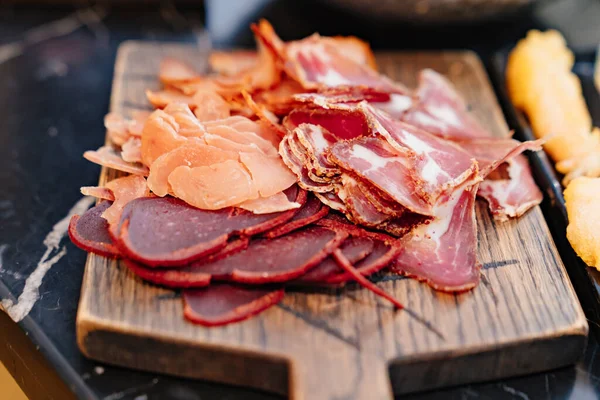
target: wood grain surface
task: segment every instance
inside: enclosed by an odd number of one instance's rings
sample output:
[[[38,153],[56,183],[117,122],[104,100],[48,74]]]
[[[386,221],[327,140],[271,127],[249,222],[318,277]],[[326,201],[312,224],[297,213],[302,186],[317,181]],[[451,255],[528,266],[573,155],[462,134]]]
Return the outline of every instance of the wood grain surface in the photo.
[[[250,386],[289,395],[294,399],[389,399],[394,393],[403,393],[462,383],[493,379],[555,368],[575,362],[584,350],[588,329],[587,323],[539,208],[535,208],[517,220],[501,223],[492,220],[484,202],[477,202],[478,257],[483,265],[481,284],[472,291],[458,296],[439,293],[416,281],[395,276],[381,276],[378,284],[405,304],[409,311],[395,312],[390,305],[362,288],[352,285],[344,289],[325,289],[314,292],[287,293],[281,304],[248,321],[219,328],[205,328],[186,322],[183,317],[181,300],[177,293],[141,281],[118,262],[90,255],[87,262],[77,320],[78,342],[83,353],[91,358],[113,364],[182,376]],[[419,69],[430,67],[448,76],[466,98],[477,118],[496,135],[508,135],[507,126],[481,63],[474,54],[466,52],[438,53],[383,53],[376,56],[381,72],[414,88]],[[158,88],[157,73],[160,60],[167,55],[185,59],[203,68],[206,55],[184,45],[129,42],[120,47],[115,71],[111,110],[124,113],[149,107],[144,95],[145,88]],[[100,184],[115,177],[115,171],[103,169]]]

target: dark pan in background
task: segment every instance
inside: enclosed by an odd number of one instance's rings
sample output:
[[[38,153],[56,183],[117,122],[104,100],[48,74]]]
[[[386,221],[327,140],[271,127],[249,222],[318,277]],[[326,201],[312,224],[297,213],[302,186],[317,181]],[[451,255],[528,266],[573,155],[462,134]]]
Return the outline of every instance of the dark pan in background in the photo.
[[[553,164],[544,151],[528,154],[534,178],[546,195],[541,207],[556,245],[560,253],[574,287],[580,299],[583,308],[590,323],[590,327],[597,337],[600,338],[600,271],[587,266],[576,254],[570,245],[566,237],[566,229],[568,222],[562,186],[560,182],[562,176],[555,171]],[[509,100],[505,84],[505,70],[509,49],[495,54],[491,61],[491,73],[493,82],[510,128],[515,130],[515,138],[519,140],[534,140],[535,138],[527,120],[522,112],[516,109]],[[573,69],[581,81],[584,96],[595,126],[600,126],[600,95],[594,85],[594,62],[592,56],[579,56]]]

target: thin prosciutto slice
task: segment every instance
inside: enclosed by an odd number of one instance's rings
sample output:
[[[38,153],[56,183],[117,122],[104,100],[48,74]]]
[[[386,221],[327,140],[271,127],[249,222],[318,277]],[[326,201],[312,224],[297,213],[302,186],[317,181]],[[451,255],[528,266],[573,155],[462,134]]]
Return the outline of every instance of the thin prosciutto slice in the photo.
[[[462,139],[491,137],[490,133],[480,125],[468,110],[468,106],[449,81],[442,75],[430,69],[423,69],[419,76],[419,86],[416,93],[418,103],[401,116],[402,120],[426,131],[444,138],[455,139]]]
[[[468,290],[476,286],[479,281],[480,273],[480,265],[476,259],[477,237],[475,215],[475,200],[478,184],[471,181],[458,188],[444,201],[435,207],[434,211],[435,219],[428,224],[422,225],[414,230],[411,235],[401,240],[402,253],[396,258],[392,267],[396,271],[425,281],[436,290],[451,292],[458,292]]]

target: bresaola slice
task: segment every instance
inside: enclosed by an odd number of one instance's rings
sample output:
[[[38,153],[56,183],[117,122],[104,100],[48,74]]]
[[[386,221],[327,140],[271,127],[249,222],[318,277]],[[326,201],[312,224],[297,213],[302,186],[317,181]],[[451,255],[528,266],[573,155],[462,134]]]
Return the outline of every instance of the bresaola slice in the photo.
[[[324,217],[330,210],[325,206],[315,197],[311,195],[306,202],[294,216],[292,219],[285,223],[266,232],[264,236],[268,238],[274,238],[288,233],[313,223]]]
[[[147,198],[137,199],[127,204],[124,210],[118,231],[119,245],[123,253],[128,257],[149,266],[180,266],[218,251],[226,245],[229,237],[234,234],[251,235],[262,233],[291,219],[295,215],[296,210],[267,214],[255,214],[241,209],[229,208],[214,211],[197,209],[178,199],[167,197],[165,198]]]
[[[259,313],[278,303],[283,299],[284,289],[274,289],[236,286],[227,284],[220,284],[201,289],[188,289],[183,292],[184,312],[185,318],[194,323],[209,327],[219,326],[241,321]]]
[[[261,284],[290,281],[304,274],[322,261],[347,238],[348,234],[343,231],[335,232],[329,228],[313,226],[292,232],[284,236],[272,239],[253,239],[246,248],[234,249],[224,256],[210,256],[182,268],[148,268],[130,260],[126,261],[127,265],[133,272],[147,281],[171,287],[202,287],[207,285],[212,281],[230,281],[249,284]]]
[[[80,216],[76,215],[71,218],[68,231],[69,236],[74,244],[83,250],[107,257],[119,257],[121,254],[109,234],[108,223],[101,215],[112,203],[107,201],[103,201]]]

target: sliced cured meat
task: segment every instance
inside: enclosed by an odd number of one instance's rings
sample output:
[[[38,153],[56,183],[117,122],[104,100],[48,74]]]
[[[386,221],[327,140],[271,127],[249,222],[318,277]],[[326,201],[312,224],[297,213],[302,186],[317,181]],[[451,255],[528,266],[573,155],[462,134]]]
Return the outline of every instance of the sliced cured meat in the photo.
[[[168,177],[168,182],[175,196],[193,206],[206,210],[215,210],[238,204],[248,200],[258,199],[259,195],[257,185],[245,168],[238,161],[226,160],[227,161],[206,166],[195,167],[181,166],[174,169]]]
[[[102,214],[102,218],[106,219],[113,234],[116,236],[116,228],[124,208],[130,201],[138,198],[147,197],[149,193],[146,183],[146,181],[143,177],[135,175],[128,176],[115,179],[106,183],[105,187],[113,193],[115,199],[111,206],[106,209]]]
[[[286,133],[285,129],[279,124],[279,118],[269,110],[262,106],[257,104],[249,93],[243,90],[242,94],[248,106],[259,119],[264,123],[270,126],[274,130],[279,133],[279,136],[283,137]]]
[[[407,209],[396,202],[384,192],[375,187],[370,183],[355,176],[354,178],[358,184],[363,194],[367,197],[370,202],[378,211],[396,218],[403,216],[407,211]]]
[[[389,99],[381,101],[377,100],[372,100],[366,99],[372,106],[387,113],[392,117],[396,119],[401,119],[405,112],[411,109],[413,105],[413,100],[412,96],[404,94],[396,94],[394,93],[389,96]]]
[[[141,198],[128,203],[122,215],[119,245],[127,256],[148,266],[181,266],[225,248],[229,235],[257,235],[286,222],[294,216],[295,210],[278,213],[264,214],[255,214],[239,209],[228,208],[215,211],[202,210],[193,207],[178,199],[167,197],[163,198]]]
[[[192,96],[181,93],[181,92],[170,89],[156,91],[146,90],[146,96],[149,102],[156,108],[164,108],[169,104],[175,102],[183,103],[187,104],[191,107],[195,107],[195,103]]]
[[[505,221],[511,218],[519,217],[531,208],[541,203],[543,199],[543,195],[533,179],[528,161],[524,155],[518,155],[507,162],[508,179],[487,179],[481,182],[477,195],[485,199],[488,203],[491,212],[495,219],[499,221]]]
[[[70,222],[68,232],[73,243],[85,251],[107,257],[119,257],[120,253],[110,236],[108,222],[100,215],[112,204],[109,202],[102,202],[90,209],[80,216],[77,215],[73,216]]]
[[[367,66],[376,71],[377,67],[375,57],[368,43],[354,36],[337,36],[333,37],[323,37],[320,39],[327,43],[330,43],[337,48],[338,52],[358,64]]]
[[[149,166],[160,156],[173,150],[188,142],[187,138],[178,134],[179,126],[174,117],[161,110],[157,110],[150,115],[145,124],[142,135],[141,152],[142,160],[144,165]]]
[[[211,134],[216,135],[228,140],[247,146],[253,145],[257,147],[265,154],[269,156],[277,156],[277,150],[270,141],[264,139],[255,133],[239,131],[232,127],[224,125],[213,126],[207,127],[207,131]]]
[[[332,192],[320,193],[313,193],[322,203],[326,205],[332,209],[343,213],[347,212],[346,207],[343,201],[339,197],[336,193]]]
[[[268,197],[263,197],[253,200],[248,200],[237,205],[238,207],[256,214],[265,214],[290,210],[301,208],[300,204],[289,200],[287,196],[282,192],[280,192]]]
[[[172,116],[177,125],[176,124],[178,134],[185,137],[201,137],[205,134],[205,129],[192,112],[190,108],[187,104],[175,102],[169,104],[164,108],[164,112]]]
[[[309,225],[325,216],[329,212],[328,208],[323,206],[321,202],[313,196],[309,196],[306,202],[294,216],[291,220],[286,223],[266,232],[264,236],[268,238],[274,238]]]
[[[437,290],[449,292],[456,292],[468,290],[477,285],[480,275],[480,266],[476,258],[477,237],[474,205],[478,184],[476,183],[469,186],[468,182],[454,191],[447,200],[437,205],[434,211],[435,219],[428,224],[422,225],[413,231],[411,235],[400,240],[403,251],[395,260],[392,269],[396,271],[427,282],[430,286]]]
[[[276,86],[258,93],[253,94],[253,98],[257,103],[262,105],[272,112],[277,115],[286,115],[299,104],[294,98],[295,95],[306,91],[298,82],[284,76],[281,82]]]
[[[340,267],[346,271],[353,279],[357,281],[360,285],[392,303],[397,309],[403,309],[404,307],[398,300],[377,286],[362,275],[360,271],[351,264],[344,256],[342,252],[339,249],[334,251],[334,256]]]
[[[474,117],[469,113],[467,105],[450,82],[442,75],[430,69],[423,69],[419,76],[419,86],[416,93],[419,102],[402,116],[402,120],[408,123],[438,136],[450,139],[462,139],[491,137],[492,135],[480,125]]]
[[[148,168],[144,165],[129,163],[122,159],[122,158],[111,146],[104,146],[95,151],[88,151],[84,152],[84,158],[96,164],[135,175],[147,176],[149,172]]]
[[[121,157],[124,161],[132,163],[142,163],[141,154],[141,139],[136,137],[131,136],[122,146]]]
[[[375,227],[390,219],[392,216],[379,211],[370,201],[363,192],[355,179],[347,174],[343,174],[340,189],[336,192],[340,198],[344,203],[347,211],[347,216],[356,223],[371,227]]]
[[[197,72],[189,65],[179,60],[171,58],[164,58],[161,62],[159,70],[159,78],[162,83],[168,85],[174,83],[190,81],[200,78]]]
[[[261,154],[255,153],[240,153],[240,161],[249,171],[252,177],[254,183],[261,197],[269,197],[286,189],[296,183],[296,178],[293,173],[289,170],[279,157],[267,157]]]
[[[130,135],[134,136],[141,137],[144,125],[147,118],[151,115],[151,111],[139,110],[135,110],[131,112],[131,117],[132,119],[128,121],[128,131]]]
[[[150,167],[150,172],[147,183],[149,188],[155,194],[162,197],[168,194],[171,190],[168,182],[168,178],[172,171],[178,167],[184,165],[192,168],[202,166],[208,166],[230,160],[238,160],[239,156],[237,152],[223,150],[219,148],[200,143],[191,142],[193,143],[187,143],[157,158]]]
[[[289,142],[290,137],[286,136],[281,142],[279,148],[279,152],[282,160],[289,169],[295,174],[298,179],[298,185],[303,189],[318,193],[325,193],[333,190],[333,186],[330,184],[319,183],[312,180],[308,174],[308,170],[301,160],[296,157],[291,150]]]
[[[206,143],[212,146],[220,148],[224,150],[236,152],[255,152],[263,154],[259,147],[255,143],[245,144],[239,143],[229,139],[227,139],[219,135],[212,134],[206,133],[203,138]]]
[[[346,56],[331,39],[323,39],[317,33],[309,37],[298,41],[289,42],[285,44],[284,54],[285,62],[284,66],[287,73],[307,89],[316,89],[341,86],[363,86],[391,93],[406,93],[407,89],[374,71],[371,67],[356,61],[356,56]]]
[[[193,101],[196,105],[194,113],[200,122],[223,119],[229,117],[231,112],[229,104],[218,94],[212,91],[206,90],[200,90],[195,93],[193,97]]]
[[[415,159],[414,163],[418,176],[419,183],[428,202],[433,205],[439,196],[447,190],[459,185],[471,176],[477,165],[470,154],[454,143],[437,137],[403,122],[394,120],[388,115],[364,103],[360,103],[359,107],[372,121],[380,135],[386,138],[389,144],[400,153],[408,151]]]
[[[293,130],[301,124],[309,124],[321,126],[334,135],[339,140],[346,140],[368,135],[371,133],[371,129],[364,114],[354,107],[338,105],[336,109],[327,109],[295,108],[284,120],[284,126],[289,130]]]
[[[110,201],[114,201],[114,195],[110,189],[103,187],[85,186],[80,188],[81,193],[86,196],[91,196],[96,198]]]
[[[341,170],[326,157],[328,149],[339,140],[324,128],[320,126],[309,124],[300,124],[294,131],[295,135],[311,157],[316,173],[320,176],[326,176],[330,177],[341,174]]]
[[[258,55],[256,51],[246,50],[234,50],[232,51],[214,51],[210,54],[208,62],[213,71],[226,76],[234,76],[247,71],[254,67],[258,61]]]
[[[342,274],[344,272],[337,263],[334,257],[329,256],[318,265],[296,280],[292,283],[304,284],[311,283],[324,284],[328,278]],[[346,239],[339,248],[349,262],[354,264],[368,256],[373,251],[374,245],[374,241],[367,237],[353,236]]]
[[[286,235],[271,239],[253,239],[247,249],[211,263],[196,263],[188,268],[212,275],[212,279],[223,280],[230,280],[242,283],[258,284],[289,281],[302,275],[325,259],[330,253],[342,243],[347,236],[346,232],[335,232],[329,229],[320,227],[310,227],[291,232]]]
[[[340,166],[374,185],[394,200],[410,210],[423,215],[431,215],[431,205],[417,194],[420,190],[419,186],[415,178],[415,171],[411,163],[411,156],[407,154],[402,154],[392,148],[384,139],[375,137],[365,137],[348,141],[338,142],[330,148],[330,159]]]
[[[183,291],[184,315],[187,320],[193,323],[209,327],[219,326],[241,321],[260,313],[281,301],[284,295],[284,290],[250,288],[223,284],[219,284],[203,289],[187,290]]]
[[[105,116],[104,121],[104,125],[107,131],[107,134],[110,139],[115,145],[120,146],[124,144],[128,140],[130,135],[127,121],[122,115],[115,113],[110,113]]]

